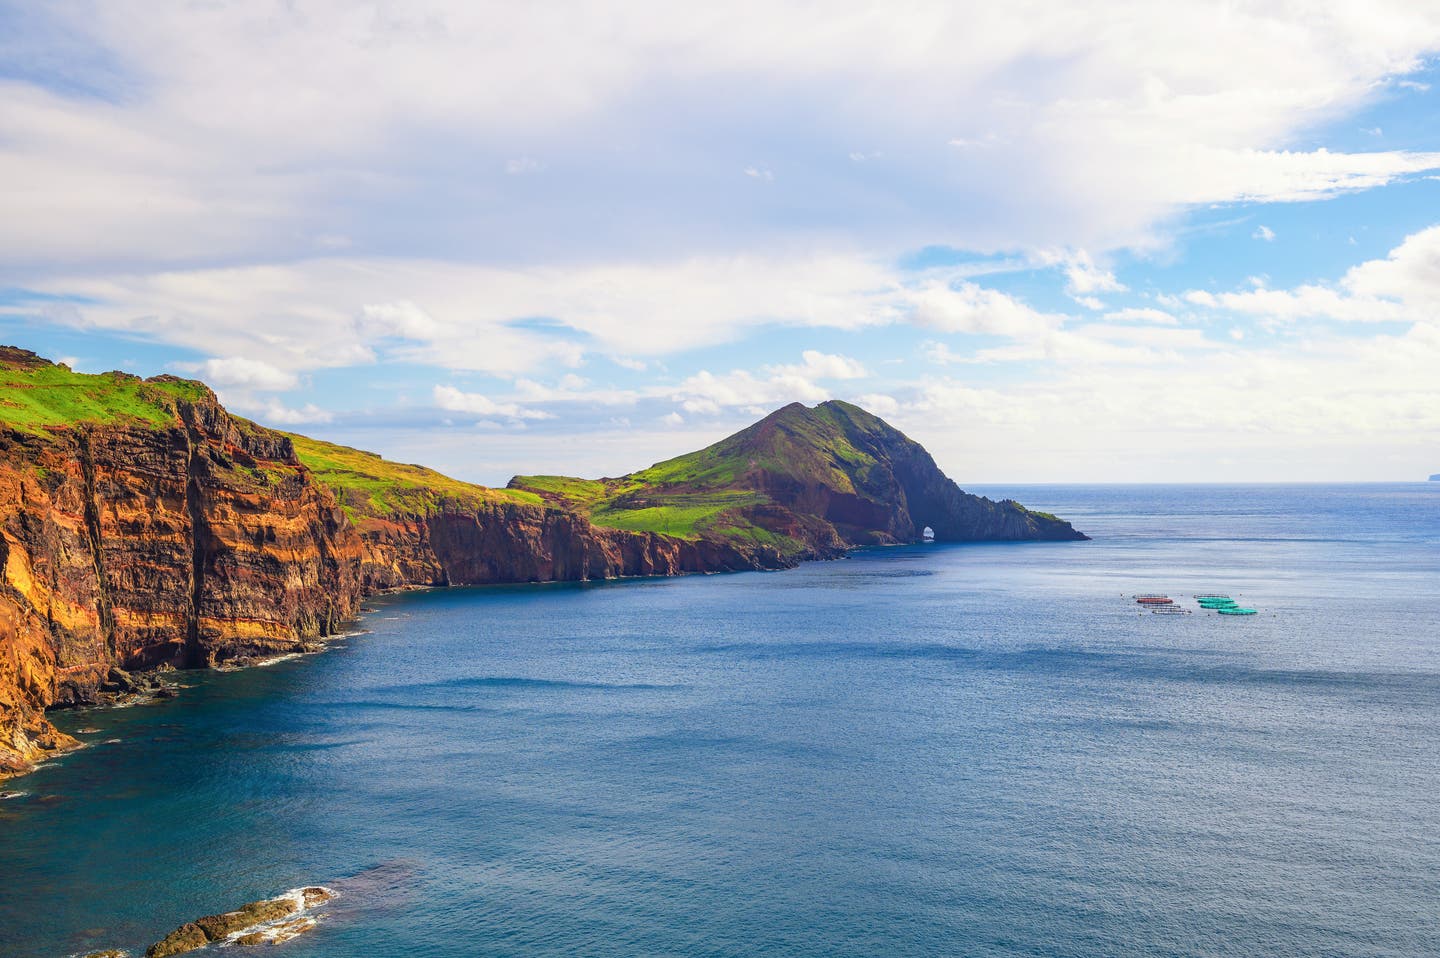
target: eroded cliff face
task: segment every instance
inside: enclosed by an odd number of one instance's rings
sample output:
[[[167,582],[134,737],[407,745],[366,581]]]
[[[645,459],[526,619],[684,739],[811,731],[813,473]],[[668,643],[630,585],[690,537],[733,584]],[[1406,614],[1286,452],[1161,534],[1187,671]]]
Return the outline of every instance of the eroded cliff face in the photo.
[[[425,516],[362,518],[357,524],[363,546],[360,576],[366,593],[406,587],[593,580],[635,576],[666,576],[693,573],[787,568],[797,560],[763,545],[743,550],[733,544],[595,527],[582,516],[559,508],[525,504],[444,502],[438,510]]]
[[[230,416],[212,399],[173,403],[173,424],[83,425],[37,434],[0,430],[0,687],[0,752],[9,751],[12,766],[33,759],[56,739],[39,712],[50,705],[90,702],[110,668],[199,667],[240,657],[285,652],[333,631],[358,611],[360,542],[329,492],[311,481],[284,437]]]

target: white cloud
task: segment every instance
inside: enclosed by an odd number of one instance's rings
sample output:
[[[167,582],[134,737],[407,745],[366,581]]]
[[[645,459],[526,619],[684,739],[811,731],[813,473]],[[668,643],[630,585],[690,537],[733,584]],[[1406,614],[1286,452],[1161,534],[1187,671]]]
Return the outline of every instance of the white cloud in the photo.
[[[1187,291],[1185,298],[1196,305],[1250,314],[1281,324],[1306,319],[1330,319],[1345,322],[1404,322],[1434,324],[1440,316],[1440,226],[1435,226],[1410,235],[1385,258],[1367,261],[1352,268],[1334,285],[1307,284],[1290,289],[1256,288],[1248,291],[1215,293],[1201,290]]]
[[[443,385],[436,385],[433,390],[433,398],[437,407],[444,410],[483,416],[500,416],[515,419],[542,419],[553,418],[552,414],[541,411],[527,409],[516,403],[493,400],[483,394],[463,391],[451,386]]]
[[[310,425],[331,422],[334,417],[331,413],[318,407],[312,403],[306,403],[303,407],[295,409],[272,400],[264,404],[258,415],[266,424],[280,426]]]
[[[17,188],[0,198],[0,257],[12,263],[130,271],[203,262],[287,261],[342,231],[352,249],[420,257],[445,249],[458,259],[536,263],[618,249],[637,260],[774,246],[823,233],[835,246],[1106,249],[1153,240],[1155,226],[1189,204],[1312,199],[1440,167],[1435,154],[1297,149],[1313,132],[1408,79],[1440,43],[1440,9],[1403,0],[1330,4],[1299,19],[1282,0],[1225,8],[1199,0],[1150,6],[1110,0],[1061,9],[1043,0],[997,4],[915,0],[901,16],[879,4],[843,1],[831,6],[821,31],[810,3],[743,0],[698,14],[684,5],[580,0],[566,8],[562,29],[546,7],[420,0],[367,13],[339,0],[172,5],[119,0],[107,3],[29,6],[14,15],[46,22],[27,37],[61,36],[56,48],[28,50],[37,65],[64,61],[64,88],[11,77],[0,84],[0,178]],[[837,136],[906,158],[885,176],[833,145]],[[784,164],[786,191],[749,191],[736,169],[764,177]],[[538,196],[510,175],[536,168],[544,155],[548,196]],[[123,91],[111,99],[56,92],[88,84]]]
[[[833,398],[833,393],[822,381],[863,379],[869,375],[862,363],[848,357],[806,349],[799,364],[766,366],[760,376],[745,370],[734,370],[721,376],[705,370],[686,378],[676,389],[662,390],[688,413],[713,414],[728,408],[764,410],[794,401],[815,402]]]
[[[893,322],[901,317],[904,291],[891,267],[858,255],[801,255],[786,257],[743,256],[667,261],[653,264],[549,267],[482,267],[430,261],[339,259],[314,259],[293,264],[54,279],[33,284],[40,291],[83,296],[94,303],[68,307],[56,320],[80,327],[122,331],[208,352],[263,355],[276,369],[297,370],[371,363],[381,354],[412,362],[512,376],[580,364],[588,351],[639,359],[732,340],[754,327],[769,324],[847,328]],[[529,325],[519,321],[538,316],[555,318],[559,326]]]
[[[1105,313],[1106,320],[1118,322],[1140,322],[1171,326],[1178,325],[1178,320],[1171,314],[1159,309],[1151,307],[1129,307],[1118,310]]]
[[[1262,224],[1258,226],[1251,237],[1257,239],[1267,242],[1273,242],[1277,235],[1269,227]]]
[[[870,412],[882,418],[892,416],[899,412],[901,408],[900,403],[890,395],[875,393],[868,393],[855,397],[855,403]]]
[[[203,381],[217,388],[232,387],[258,391],[286,391],[298,386],[298,379],[294,374],[277,368],[267,362],[242,357],[211,358],[200,364],[196,370]]]
[[[930,280],[904,297],[911,305],[911,319],[918,325],[948,333],[972,333],[1020,337],[1046,332],[1057,328],[1065,321],[1063,316],[1041,313],[1007,294],[966,281],[951,283]]]

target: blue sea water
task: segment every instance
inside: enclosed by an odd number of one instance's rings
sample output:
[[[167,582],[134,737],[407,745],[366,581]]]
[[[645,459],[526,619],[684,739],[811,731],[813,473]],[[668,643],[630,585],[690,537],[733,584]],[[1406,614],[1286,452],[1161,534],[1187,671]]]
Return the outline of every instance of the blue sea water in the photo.
[[[356,633],[323,654],[231,674],[185,674],[189,688],[178,701],[63,717],[91,746],[12,784],[27,795],[0,803],[0,956],[53,958],[103,946],[142,949],[181,922],[307,883],[332,884],[343,892],[312,936],[281,946],[288,956],[962,956],[1411,956],[1440,954],[1440,484],[1356,486],[983,488],[1071,518],[1094,542],[885,548],[789,571],[589,585],[453,589],[377,599]],[[1260,611],[1252,617],[1146,615],[1129,596],[1141,591],[1232,593]]]

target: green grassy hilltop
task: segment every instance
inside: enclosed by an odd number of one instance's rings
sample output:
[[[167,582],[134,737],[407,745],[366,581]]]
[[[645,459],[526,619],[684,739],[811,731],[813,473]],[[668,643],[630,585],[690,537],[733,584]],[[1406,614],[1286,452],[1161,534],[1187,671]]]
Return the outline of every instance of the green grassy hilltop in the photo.
[[[509,487],[535,493],[565,508],[585,513],[595,525],[691,538],[714,538],[764,543],[794,554],[840,549],[850,545],[914,541],[928,522],[945,538],[965,538],[971,529],[981,538],[1076,538],[1068,523],[1011,503],[995,503],[962,493],[940,471],[925,450],[879,418],[852,404],[831,400],[810,408],[796,402],[708,448],[669,459],[627,476],[595,480],[558,476],[516,476]]]
[[[175,422],[175,400],[196,401],[214,397],[203,383],[171,377],[158,377],[148,380],[117,371],[94,375],[77,373],[60,364],[53,364],[25,350],[0,346],[0,426],[31,434],[42,434],[84,423],[129,423],[159,425]]]

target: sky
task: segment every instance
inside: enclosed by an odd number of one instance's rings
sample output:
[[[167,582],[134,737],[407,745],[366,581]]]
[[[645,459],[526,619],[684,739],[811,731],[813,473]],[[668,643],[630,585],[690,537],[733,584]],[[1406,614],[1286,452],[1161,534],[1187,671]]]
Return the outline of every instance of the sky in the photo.
[[[340,2],[333,0],[0,2],[0,338],[91,373],[112,369],[203,378],[237,414],[494,485],[520,472],[616,476],[719,439],[783,404],[839,398],[865,406],[921,442],[959,483],[1410,480],[1440,472],[1440,0],[1293,2],[847,2]]]

